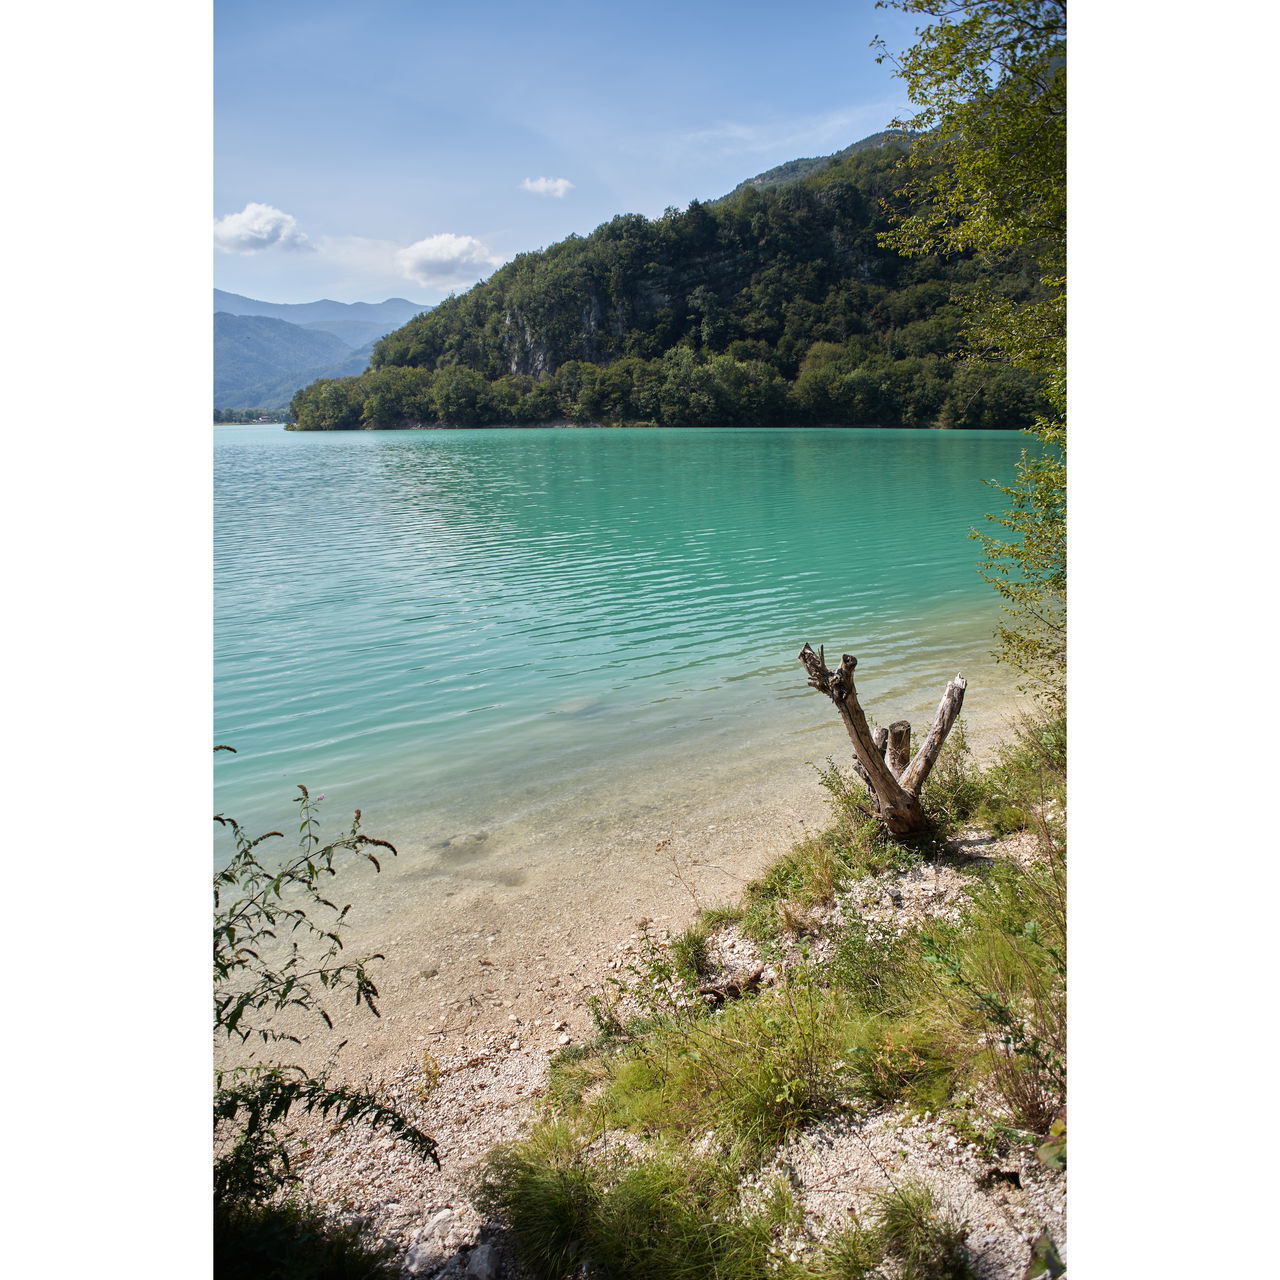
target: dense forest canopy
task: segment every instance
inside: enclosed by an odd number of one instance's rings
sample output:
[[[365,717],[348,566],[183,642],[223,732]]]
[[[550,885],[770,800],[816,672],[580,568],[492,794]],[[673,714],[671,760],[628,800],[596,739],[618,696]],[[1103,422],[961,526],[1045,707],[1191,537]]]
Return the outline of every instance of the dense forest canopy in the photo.
[[[872,425],[902,427],[1022,428],[1045,408],[1036,374],[995,361],[956,358],[967,298],[978,292],[1024,302],[1041,288],[1033,257],[1009,255],[994,268],[968,253],[910,259],[881,244],[891,207],[902,202],[903,149],[891,142],[843,155],[821,169],[771,188],[746,184],[718,202],[668,210],[658,219],[622,214],[592,232],[513,259],[486,281],[412,320],[376,344],[370,368],[358,377],[321,380],[295,394],[290,411],[300,429],[390,428],[433,424],[642,423],[675,426]]]

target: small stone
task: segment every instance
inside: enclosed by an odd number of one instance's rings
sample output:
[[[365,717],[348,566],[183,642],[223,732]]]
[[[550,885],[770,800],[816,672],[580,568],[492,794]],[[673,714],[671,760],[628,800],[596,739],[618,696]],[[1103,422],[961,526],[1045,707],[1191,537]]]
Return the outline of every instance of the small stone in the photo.
[[[561,1034],[559,1037],[559,1043],[561,1046],[565,1046],[571,1043],[571,1037],[567,1034]]]
[[[464,1274],[474,1280],[494,1280],[497,1275],[497,1260],[494,1248],[491,1243],[486,1242],[478,1245],[471,1251]]]
[[[409,1274],[416,1275],[426,1270],[433,1262],[438,1260],[435,1250],[428,1245],[420,1244],[410,1249],[405,1261],[405,1268]]]
[[[439,1211],[428,1222],[425,1229],[425,1234],[436,1235],[442,1235],[447,1232],[453,1221],[454,1217],[453,1211],[447,1208]]]

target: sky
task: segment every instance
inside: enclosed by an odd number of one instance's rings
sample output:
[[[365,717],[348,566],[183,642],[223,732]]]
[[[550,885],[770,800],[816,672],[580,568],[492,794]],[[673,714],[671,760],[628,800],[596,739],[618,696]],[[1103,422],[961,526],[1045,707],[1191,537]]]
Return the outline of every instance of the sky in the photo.
[[[394,295],[430,305],[471,285],[517,254],[587,233],[620,212],[659,216],[665,208],[725,194],[741,181],[789,159],[828,154],[881,129],[909,108],[902,86],[869,45],[878,34],[892,51],[910,44],[915,21],[866,0],[801,0],[783,7],[774,0],[649,0],[641,6],[554,0],[538,5],[487,0],[462,5],[425,0],[306,1],[265,4],[214,0],[214,283],[219,288],[272,302],[378,301]]]

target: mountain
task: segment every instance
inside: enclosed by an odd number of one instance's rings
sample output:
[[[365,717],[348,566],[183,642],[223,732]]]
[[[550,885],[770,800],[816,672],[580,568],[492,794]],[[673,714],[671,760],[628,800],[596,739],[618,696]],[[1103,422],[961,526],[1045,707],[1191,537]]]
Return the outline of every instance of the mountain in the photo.
[[[860,152],[884,147],[888,145],[900,146],[908,143],[912,135],[901,131],[882,131],[861,140],[829,156],[799,159],[786,162],[741,183],[728,194],[710,203],[717,204],[732,201],[746,189],[767,190],[787,185],[819,172],[846,157]]]
[[[261,316],[286,321],[296,325],[321,329],[341,337],[348,346],[359,346],[399,327],[416,315],[428,311],[430,307],[400,298],[388,299],[380,303],[342,303],[327,299],[301,304],[269,303],[214,288],[214,311],[243,316]],[[370,331],[358,341],[353,341],[342,332],[353,325]]]
[[[1031,250],[988,269],[966,255],[905,259],[879,242],[893,208],[907,204],[898,135],[876,135],[831,156],[789,162],[741,184],[726,197],[654,218],[620,214],[585,237],[572,236],[539,252],[521,254],[465,293],[452,297],[376,342],[369,370],[355,378],[319,380],[299,391],[289,406],[299,429],[393,428],[408,425],[498,425],[562,421],[680,426],[865,425],[1022,428],[1046,405],[1038,385],[1026,371],[954,357],[962,345],[966,296],[979,291],[1014,299],[1035,297],[1040,285]]]
[[[214,288],[214,409],[239,408],[284,409],[297,389],[319,378],[357,375],[367,368],[375,340],[430,308],[402,299],[389,299],[381,303],[341,303],[329,300],[300,304],[267,303]]]
[[[214,408],[286,408],[294,391],[319,377],[358,374],[367,366],[372,347],[371,343],[356,352],[344,341],[330,333],[263,316],[241,316],[219,312],[214,315]]]

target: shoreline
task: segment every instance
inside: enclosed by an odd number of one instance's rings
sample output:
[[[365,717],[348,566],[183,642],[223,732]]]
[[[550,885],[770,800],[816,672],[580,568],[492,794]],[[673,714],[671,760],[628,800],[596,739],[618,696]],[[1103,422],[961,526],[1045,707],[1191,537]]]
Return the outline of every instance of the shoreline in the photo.
[[[812,769],[799,757],[791,770],[746,769],[734,786],[712,790],[678,811],[664,811],[661,794],[642,798],[645,815],[619,829],[554,831],[555,843],[532,854],[496,860],[462,838],[451,859],[427,861],[421,849],[375,873],[369,868],[349,866],[337,880],[353,910],[344,941],[347,955],[381,954],[371,971],[379,990],[380,1019],[344,1001],[329,1009],[335,1027],[331,1033],[316,1019],[285,1024],[301,1041],[287,1057],[313,1071],[327,1066],[345,1081],[385,1081],[420,1067],[424,1051],[440,1058],[486,1051],[515,1031],[520,1052],[538,1060],[569,1041],[578,1044],[595,1036],[588,1001],[637,946],[643,921],[658,938],[682,932],[699,909],[735,896],[806,833],[820,830],[829,819],[828,801]],[[969,746],[980,762],[1005,738],[1019,704],[1009,696],[968,729]],[[252,1050],[228,1048],[215,1055],[219,1066],[257,1060]],[[829,754],[843,760],[839,725],[832,725]]]
[[[531,884],[516,885],[504,895],[480,887],[447,909],[477,912],[447,935],[434,938],[437,963],[409,972],[432,913],[368,923],[371,934],[393,923],[402,932],[386,937],[380,1020],[338,1009],[333,1034],[304,1039],[290,1059],[314,1068],[332,1064],[335,1079],[370,1090],[412,1115],[440,1145],[438,1170],[363,1123],[336,1124],[320,1117],[299,1117],[294,1130],[301,1196],[341,1223],[363,1226],[394,1249],[398,1276],[525,1276],[504,1229],[485,1216],[475,1201],[475,1176],[491,1148],[521,1138],[538,1114],[552,1054],[567,1046],[588,1046],[597,1039],[588,1000],[644,962],[646,934],[659,941],[683,931],[699,907],[739,897],[744,884],[787,852],[798,835],[824,827],[830,815],[824,794],[811,774],[802,789],[784,780],[769,794],[724,794],[644,856],[626,864],[599,852],[584,864],[564,859]],[[807,1232],[828,1232],[892,1165],[923,1179],[973,1220],[982,1280],[1015,1280],[1043,1223],[1061,1249],[1066,1245],[1064,1181],[1041,1166],[1025,1143],[1010,1151],[1000,1166],[1014,1169],[1014,1189],[991,1183],[987,1159],[937,1117],[887,1105],[861,1117],[840,1116],[810,1127],[777,1152],[768,1168],[801,1178]],[[927,867],[862,883],[868,918],[880,920],[949,911],[960,892],[954,870]],[[1023,832],[999,839],[979,833],[982,858],[1036,859],[1035,844]],[[986,763],[1008,732],[990,716],[968,739],[976,762]],[[504,911],[504,923],[486,933],[485,895],[488,909]],[[325,1057],[329,1044],[350,1037],[341,1057]],[[901,891],[892,906],[884,884]]]
[[[215,426],[264,426],[279,425],[290,431],[301,431],[318,434],[362,434],[371,432],[566,429],[609,430],[621,429],[670,430],[697,432],[723,430],[885,430],[909,433],[927,431],[953,431],[961,433],[972,431],[1003,430],[1024,434],[1028,429],[1023,427],[992,428],[943,426],[936,423],[920,426],[887,425],[878,423],[820,423],[717,427],[695,426],[679,426],[648,421],[604,422],[575,422],[567,419],[541,422],[515,423],[440,423],[405,422],[392,426],[376,426],[321,428],[299,428],[296,423],[285,421],[255,421],[247,423],[215,422]]]

